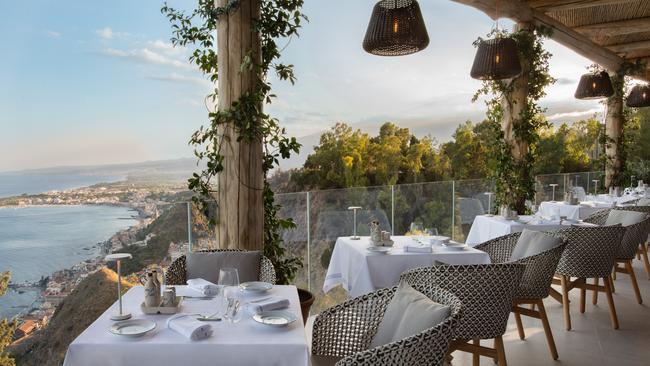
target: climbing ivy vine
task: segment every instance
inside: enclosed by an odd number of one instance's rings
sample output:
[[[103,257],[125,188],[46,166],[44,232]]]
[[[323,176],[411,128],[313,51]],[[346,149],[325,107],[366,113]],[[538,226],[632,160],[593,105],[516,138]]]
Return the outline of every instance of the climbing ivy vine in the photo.
[[[299,258],[287,256],[280,233],[281,229],[296,227],[292,219],[282,219],[277,216],[278,206],[266,178],[267,173],[277,166],[280,158],[286,159],[293,153],[298,153],[300,146],[294,137],[288,137],[276,118],[264,113],[262,105],[271,103],[274,97],[271,84],[268,80],[268,74],[273,71],[279,80],[288,81],[293,84],[296,80],[292,65],[279,62],[281,51],[278,40],[297,36],[302,22],[308,20],[301,10],[304,0],[260,0],[261,10],[259,19],[252,19],[252,30],[261,36],[261,55],[255,55],[252,50],[246,54],[240,68],[257,75],[254,88],[232,103],[230,107],[208,114],[208,123],[197,130],[190,139],[190,144],[194,146],[196,157],[206,163],[202,172],[194,174],[188,181],[188,188],[195,193],[193,201],[207,213],[211,211],[216,191],[212,179],[224,170],[224,156],[221,151],[223,144],[223,130],[229,127],[240,142],[261,142],[264,147],[262,166],[265,176],[263,189],[264,211],[264,254],[271,259],[276,269],[278,283],[284,284],[291,281],[302,264]],[[218,6],[214,0],[199,0],[196,8],[188,12],[172,8],[165,3],[161,10],[172,24],[172,43],[176,46],[193,47],[189,61],[194,64],[216,85],[218,78],[218,67],[215,36],[220,18],[237,9],[243,0],[227,0],[224,6]],[[206,98],[215,101],[218,93],[216,88]],[[215,220],[210,215],[213,225]]]
[[[533,170],[539,138],[539,130],[548,124],[543,115],[545,109],[539,106],[538,101],[545,96],[545,88],[556,81],[549,73],[549,60],[552,55],[543,48],[543,40],[551,34],[549,29],[538,27],[533,29],[510,32],[502,30],[493,30],[487,37],[511,37],[517,42],[520,60],[528,60],[530,67],[526,70],[528,81],[528,93],[526,104],[515,120],[513,128],[514,137],[527,142],[528,148],[525,154],[519,159],[515,159],[512,152],[513,146],[508,143],[501,128],[501,124],[504,117],[504,103],[511,105],[516,102],[511,99],[511,95],[514,90],[516,78],[505,80],[485,80],[474,95],[472,100],[476,101],[482,96],[486,97],[486,104],[487,108],[486,117],[498,138],[492,145],[490,156],[496,168],[491,173],[491,179],[495,181],[496,189],[495,195],[497,205],[505,205],[522,213],[526,211],[525,201],[534,199],[535,191],[535,183]],[[473,44],[477,45],[484,39],[480,38]]]

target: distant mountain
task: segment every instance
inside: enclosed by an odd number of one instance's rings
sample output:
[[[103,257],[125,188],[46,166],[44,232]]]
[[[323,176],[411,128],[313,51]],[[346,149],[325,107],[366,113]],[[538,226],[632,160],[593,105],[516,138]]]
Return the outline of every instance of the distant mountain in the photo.
[[[1,172],[0,174],[45,176],[50,175],[73,175],[106,176],[124,176],[131,180],[160,181],[185,181],[194,172],[200,170],[195,158],[182,158],[178,159],[140,162],[136,163],[99,165],[75,166],[61,166],[6,172]]]

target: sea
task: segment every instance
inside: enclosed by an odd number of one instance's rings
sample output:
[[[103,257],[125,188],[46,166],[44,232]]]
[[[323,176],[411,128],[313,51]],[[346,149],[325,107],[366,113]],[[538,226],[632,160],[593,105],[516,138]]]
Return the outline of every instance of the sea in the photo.
[[[38,281],[41,277],[46,277],[56,271],[68,268],[87,259],[98,257],[100,248],[96,245],[108,239],[117,232],[137,224],[137,212],[124,207],[91,205],[78,205],[64,206],[51,205],[47,206],[13,207],[0,207],[0,271],[11,271],[11,281],[15,283]],[[120,180],[120,177],[59,176],[51,181],[49,176],[28,176],[8,178],[0,174],[0,196],[10,196],[25,193],[33,194],[53,190],[60,190],[81,187],[103,182]],[[28,311],[38,298],[38,292],[34,291],[19,292],[9,289],[5,296],[0,297],[0,318],[11,317]]]

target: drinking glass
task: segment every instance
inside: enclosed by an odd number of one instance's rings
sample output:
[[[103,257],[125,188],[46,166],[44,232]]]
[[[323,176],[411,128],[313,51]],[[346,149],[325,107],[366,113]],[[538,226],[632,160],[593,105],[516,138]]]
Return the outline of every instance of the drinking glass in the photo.
[[[426,228],[425,231],[426,235],[429,236],[438,236],[438,232],[437,228]]]
[[[422,234],[423,234],[423,225],[420,223],[414,222],[410,224],[410,233],[413,238],[416,242],[420,242]]]
[[[238,270],[235,268],[221,268],[219,274],[218,284],[222,286],[223,300],[222,300],[225,307],[225,311],[224,318],[233,323],[237,323],[241,318],[241,314],[239,294],[237,288],[239,285],[239,281]]]

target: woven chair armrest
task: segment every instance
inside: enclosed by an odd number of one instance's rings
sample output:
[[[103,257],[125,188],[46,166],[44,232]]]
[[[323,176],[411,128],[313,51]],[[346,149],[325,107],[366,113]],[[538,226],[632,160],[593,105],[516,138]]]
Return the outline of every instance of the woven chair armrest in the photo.
[[[460,317],[460,311],[452,315],[441,323],[435,326],[417,334],[398,341],[350,355],[337,362],[335,366],[390,366],[394,365],[409,366],[431,365],[432,366],[443,365],[452,337],[453,330],[457,327]]]
[[[386,308],[397,288],[387,288],[352,299],[321,312],[316,318],[313,325],[312,340],[312,353],[318,355],[344,357],[368,349],[372,340],[375,335]]]
[[[510,261],[511,254],[515,247],[521,233],[514,233],[495,238],[487,241],[475,247],[475,249],[481,250],[487,253],[490,257],[492,263],[502,263]]]
[[[600,210],[593,213],[583,220],[585,222],[598,225],[600,226],[605,225],[608,216],[611,209],[602,209],[604,210]]]

